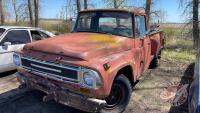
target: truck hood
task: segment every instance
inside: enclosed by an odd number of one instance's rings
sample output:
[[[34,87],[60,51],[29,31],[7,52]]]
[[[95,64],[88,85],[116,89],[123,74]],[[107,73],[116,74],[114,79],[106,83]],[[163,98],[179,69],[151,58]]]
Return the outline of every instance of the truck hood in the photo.
[[[28,44],[23,48],[25,49],[32,50],[49,53],[62,55],[74,58],[76,58],[84,60],[88,60],[93,58],[97,58],[107,56],[116,53],[129,50],[131,47],[130,43],[128,43],[128,38],[126,37],[117,36],[104,34],[90,33],[68,33],[70,34],[66,34],[47,39],[35,42]]]

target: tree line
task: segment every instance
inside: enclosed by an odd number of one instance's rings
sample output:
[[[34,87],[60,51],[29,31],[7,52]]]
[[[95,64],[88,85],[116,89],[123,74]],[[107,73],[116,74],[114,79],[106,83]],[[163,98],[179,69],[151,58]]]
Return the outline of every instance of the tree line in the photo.
[[[11,5],[12,4],[14,12],[16,25],[18,23],[22,15],[23,17],[24,13],[28,13],[29,20],[30,22],[30,26],[33,26],[38,27],[39,23],[39,10],[40,0],[22,0],[21,4],[17,4],[19,0],[10,0]],[[0,0],[0,13],[1,25],[5,25],[6,15],[6,11],[5,4],[8,3],[8,0]],[[23,12],[22,10],[23,7]],[[29,11],[27,12],[24,11]]]
[[[200,40],[199,35],[200,37],[199,32],[200,34],[199,29],[199,2],[200,4],[199,0],[179,0],[179,1],[181,5],[180,5],[183,9],[183,15],[187,17],[186,23],[188,24],[186,25],[192,25],[192,33],[193,37],[194,47],[196,50],[199,49],[200,49]]]
[[[38,0],[0,0],[0,15],[1,25],[5,25],[6,16],[5,12],[6,14],[5,2],[10,1],[9,3],[11,3],[14,11],[15,22],[16,24],[17,25],[20,20],[27,19],[28,17],[30,26],[38,27],[39,23],[40,7],[41,7],[40,2],[42,1]],[[82,10],[87,10],[89,5],[88,0],[67,0],[65,1],[70,1],[69,4],[66,5],[66,7],[68,7],[74,3],[76,7],[76,13]],[[103,0],[106,5],[110,7],[117,8],[122,8],[124,3],[129,0]],[[145,0],[147,1],[146,10],[147,8],[147,13],[149,16],[150,12],[150,8],[151,0]],[[23,1],[20,3],[19,5],[19,1]],[[83,2],[83,4],[80,3]]]
[[[31,26],[38,27],[39,23],[40,8],[41,6],[40,4],[41,0],[10,0],[12,4],[14,10],[15,20],[16,26],[17,24],[21,18],[28,18],[29,20],[29,25]],[[198,12],[199,6],[199,0],[179,0],[180,3],[182,3],[182,7],[186,8],[185,9],[184,12],[185,14],[188,9],[189,11],[189,15],[191,15],[191,19],[190,19],[189,23],[191,23],[193,27],[193,34],[194,44],[195,48],[200,47],[199,33],[199,10]],[[75,4],[76,8],[76,13],[82,10],[87,10],[89,6],[89,3],[87,3],[91,0],[67,0],[69,4],[66,5],[66,7],[70,7],[70,5]],[[102,0],[108,7],[117,8],[121,8],[126,7],[125,4],[127,2],[133,2],[136,0]],[[10,1],[8,0],[0,0],[0,19],[1,25],[5,25],[6,16],[5,15],[6,9],[4,6],[6,1]],[[150,18],[153,12],[154,13],[157,11],[152,12],[153,3],[156,1],[154,0],[145,0],[145,6],[144,8],[148,17]],[[16,4],[20,1],[22,1],[21,4]],[[83,4],[80,3],[84,2],[83,3]]]

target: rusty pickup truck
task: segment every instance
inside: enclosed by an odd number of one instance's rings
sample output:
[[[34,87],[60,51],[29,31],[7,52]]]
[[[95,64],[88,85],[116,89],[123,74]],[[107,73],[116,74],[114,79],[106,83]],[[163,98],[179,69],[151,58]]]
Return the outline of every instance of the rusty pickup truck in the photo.
[[[164,45],[164,36],[162,31],[153,29],[148,30],[149,26],[147,22],[148,18],[146,15],[144,10],[138,9],[96,9],[94,10],[87,10],[79,12],[73,31],[70,33],[39,41],[28,44],[22,49],[18,51],[13,55],[15,63],[18,67],[17,79],[21,82],[21,86],[35,89],[43,91],[47,94],[42,100],[46,102],[50,100],[54,100],[65,105],[66,105],[89,112],[112,113],[120,113],[124,111],[129,102],[134,86],[138,81],[143,72],[150,68],[155,68],[159,62],[161,51]]]

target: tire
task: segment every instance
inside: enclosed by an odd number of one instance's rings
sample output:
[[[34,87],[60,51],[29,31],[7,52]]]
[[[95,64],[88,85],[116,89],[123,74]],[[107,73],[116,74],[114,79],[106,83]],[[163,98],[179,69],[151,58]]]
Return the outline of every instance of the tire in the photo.
[[[159,60],[161,59],[162,49],[158,52],[158,55],[154,56],[154,57],[150,64],[149,69],[154,69],[158,67],[159,65]]]
[[[159,65],[159,61],[158,57],[154,57],[150,64],[149,69],[154,69],[158,67]]]
[[[107,104],[104,108],[100,110],[100,113],[122,113],[126,108],[130,100],[131,95],[132,91],[131,83],[130,83],[129,79],[122,74],[120,74],[115,80],[112,87],[110,94],[105,100],[106,100]]]

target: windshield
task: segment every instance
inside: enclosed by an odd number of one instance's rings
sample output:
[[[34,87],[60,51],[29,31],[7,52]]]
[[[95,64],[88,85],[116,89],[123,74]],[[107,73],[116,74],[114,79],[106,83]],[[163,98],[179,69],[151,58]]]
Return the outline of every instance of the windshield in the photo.
[[[4,33],[5,29],[1,28],[0,29],[0,36]]]
[[[118,35],[128,37],[132,37],[133,35],[132,25],[132,21],[131,14],[127,12],[110,12],[106,11],[104,12],[100,12],[96,11],[98,12],[84,12],[79,14],[74,32],[90,32],[103,33],[107,34]]]

